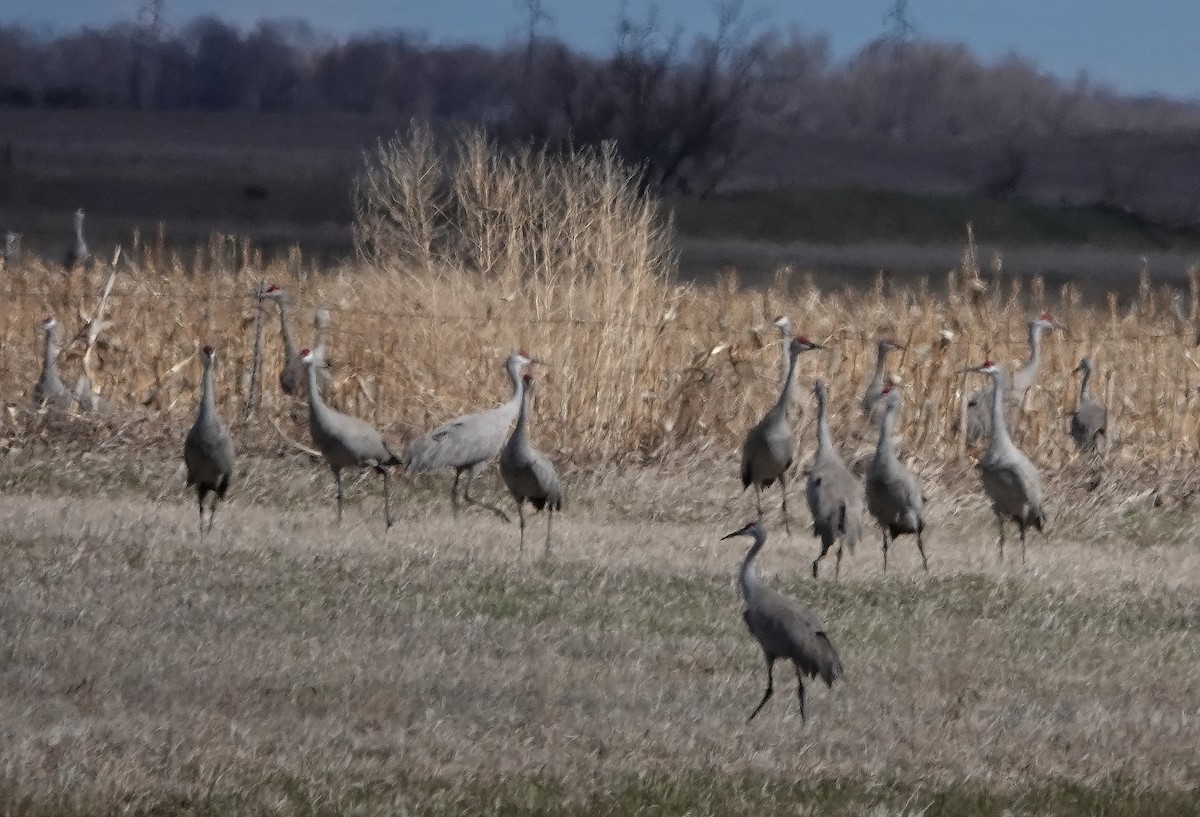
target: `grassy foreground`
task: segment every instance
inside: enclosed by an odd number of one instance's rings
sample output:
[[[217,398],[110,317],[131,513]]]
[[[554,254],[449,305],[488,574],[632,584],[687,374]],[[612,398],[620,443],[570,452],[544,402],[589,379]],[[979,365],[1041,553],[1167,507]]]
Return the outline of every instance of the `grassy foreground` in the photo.
[[[515,528],[478,513],[448,519],[445,476],[404,487],[400,524],[384,539],[375,479],[351,485],[346,525],[334,528],[328,471],[301,458],[248,458],[212,537],[196,539],[194,510],[175,459],[92,457],[63,478],[28,453],[7,456],[0,481],[0,656],[0,801],[6,814],[154,813],[395,814],[690,814],[1161,815],[1194,814],[1200,738],[1200,551],[1187,539],[1195,517],[1177,517],[1181,531],[1141,547],[1130,542],[1127,504],[1079,513],[1060,503],[1051,537],[1033,542],[1028,563],[997,564],[989,519],[977,497],[940,488],[933,495],[930,575],[921,574],[910,542],[902,542],[885,577],[873,537],[848,561],[840,583],[808,577],[815,542],[803,530],[785,538],[777,521],[762,562],[767,578],[822,611],[847,667],[847,684],[811,689],[807,727],[798,718],[792,673],[779,667],[776,696],[752,724],[744,723],[765,682],[758,650],[744,630],[733,574],[744,548],[716,538],[741,522],[752,501],[735,491],[732,464],[719,461],[668,477],[639,470],[573,478],[573,502],[550,560],[540,559],[540,517],[528,552],[517,554]],[[665,519],[657,509],[675,494],[691,496],[700,510]]]

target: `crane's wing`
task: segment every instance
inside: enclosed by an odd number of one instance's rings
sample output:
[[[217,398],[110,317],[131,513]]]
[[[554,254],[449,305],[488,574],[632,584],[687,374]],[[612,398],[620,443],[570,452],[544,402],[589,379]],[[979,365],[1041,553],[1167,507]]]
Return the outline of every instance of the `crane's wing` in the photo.
[[[513,417],[511,413],[501,408],[464,416],[438,427],[426,435],[412,441],[408,446],[407,457],[409,468],[418,473],[436,470],[443,467],[465,468],[491,459],[497,456],[503,444]]]

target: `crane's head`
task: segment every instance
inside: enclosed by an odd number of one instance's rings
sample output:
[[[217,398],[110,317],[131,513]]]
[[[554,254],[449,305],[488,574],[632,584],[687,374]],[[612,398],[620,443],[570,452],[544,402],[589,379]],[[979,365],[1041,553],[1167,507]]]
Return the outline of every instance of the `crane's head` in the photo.
[[[999,375],[1000,370],[997,364],[989,358],[980,365],[966,370],[980,373],[991,376]]]
[[[1076,368],[1072,370],[1072,374],[1083,372],[1085,372],[1090,375],[1093,371],[1093,364],[1089,356],[1084,356]]]
[[[1030,329],[1045,330],[1064,329],[1065,327],[1058,321],[1054,317],[1051,312],[1047,311],[1042,313],[1039,317],[1030,322]]]
[[[216,357],[214,347],[206,344],[201,351],[202,358],[205,363],[208,364],[215,362]]]
[[[825,348],[822,345],[811,340],[805,335],[798,335],[791,341],[790,348],[791,353],[796,354],[817,349]]]
[[[828,394],[827,387],[824,381],[820,379],[816,379],[813,384],[812,389],[813,393],[819,401],[823,402],[827,401]]]
[[[885,353],[894,350],[902,350],[906,347],[893,338],[881,338],[878,342],[878,348],[881,353]]]
[[[286,303],[288,298],[286,291],[279,287],[278,285],[272,284],[263,293],[263,297],[270,299],[280,304]]]
[[[315,360],[315,356],[311,350],[307,348],[305,348],[300,351],[299,357],[300,361],[306,365],[312,365]]]
[[[532,392],[534,388],[534,380],[533,375],[529,373],[525,373],[522,378],[523,385],[526,392]]]
[[[758,520],[753,520],[741,528],[726,535],[721,537],[721,541],[740,536],[746,535],[765,538],[765,530]]]
[[[41,323],[42,328],[47,331],[53,330],[57,327],[58,323],[53,315],[46,315]]]
[[[522,371],[525,367],[531,364],[547,365],[543,360],[531,356],[525,347],[521,347],[519,351],[512,353],[507,359],[505,365],[506,369],[518,373]]]

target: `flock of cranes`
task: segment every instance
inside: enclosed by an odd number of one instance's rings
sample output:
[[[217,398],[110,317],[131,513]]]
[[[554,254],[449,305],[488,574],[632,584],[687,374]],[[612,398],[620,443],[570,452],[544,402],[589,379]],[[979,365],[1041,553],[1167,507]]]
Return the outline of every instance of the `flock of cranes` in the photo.
[[[391,528],[390,468],[399,466],[418,474],[454,468],[450,503],[457,516],[463,475],[462,499],[510,521],[502,508],[471,496],[472,483],[496,459],[502,479],[517,507],[522,551],[525,543],[525,503],[547,513],[545,553],[550,554],[553,514],[563,508],[564,493],[554,464],[530,442],[529,401],[536,388],[528,366],[544,363],[523,351],[511,353],[503,365],[511,384],[510,398],[502,405],[456,418],[411,441],[403,451],[390,447],[375,426],[327,406],[322,393],[331,380],[324,355],[330,313],[316,310],[314,347],[299,349],[291,333],[290,301],[285,291],[273,285],[261,295],[278,306],[285,355],[278,384],[283,393],[307,400],[309,430],[313,443],[334,475],[338,524],[343,518],[343,470],[372,469],[381,475],[385,526]],[[810,568],[817,578],[821,561],[836,544],[835,579],[846,548],[852,552],[863,536],[867,513],[881,527],[884,571],[890,545],[897,536],[914,535],[924,570],[929,570],[924,541],[926,496],[919,477],[898,458],[895,431],[902,397],[885,373],[888,353],[905,347],[889,337],[877,341],[876,368],[860,402],[865,418],[879,433],[876,449],[860,481],[839,454],[828,421],[828,385],[817,378],[812,387],[817,406],[815,458],[806,478],[805,496],[820,549]],[[843,665],[819,616],[808,607],[762,584],[753,566],[767,539],[762,506],[762,491],[779,482],[783,527],[790,534],[786,487],[797,447],[789,418],[801,354],[825,347],[802,335],[792,337],[792,320],[782,315],[773,322],[782,337],[780,394],[743,440],[740,473],[743,489],[754,485],[758,518],[723,539],[746,535],[754,540],[738,572],[746,626],[762,648],[768,671],[766,692],[749,717],[753,719],[773,694],[773,664],[780,658],[792,661],[797,674],[800,711],[804,718],[804,678],[821,678],[828,686],[844,674]],[[1040,368],[1042,333],[1062,327],[1047,313],[1029,322],[1030,359],[1009,379],[1002,368],[990,360],[964,371],[986,375],[991,386],[972,395],[967,404],[965,436],[969,442],[988,441],[977,468],[997,521],[1001,561],[1007,521],[1017,524],[1024,562],[1028,528],[1043,529],[1046,520],[1042,482],[1038,470],[1012,440],[1011,425]],[[206,345],[200,352],[203,369],[199,406],[182,448],[188,486],[196,489],[200,536],[211,530],[218,506],[228,492],[237,464],[233,439],[215,404],[216,349]],[[1070,433],[1080,452],[1103,454],[1108,436],[1106,407],[1087,392],[1094,364],[1085,356],[1074,372],[1082,375],[1076,413],[1072,415]],[[43,322],[44,342],[41,373],[32,391],[36,408],[100,410],[98,405],[87,405],[64,386],[56,368],[57,320],[48,315]],[[90,254],[83,234],[83,210],[75,213],[75,240],[62,261],[67,270],[86,261]],[[3,260],[11,258],[13,238],[8,234]]]

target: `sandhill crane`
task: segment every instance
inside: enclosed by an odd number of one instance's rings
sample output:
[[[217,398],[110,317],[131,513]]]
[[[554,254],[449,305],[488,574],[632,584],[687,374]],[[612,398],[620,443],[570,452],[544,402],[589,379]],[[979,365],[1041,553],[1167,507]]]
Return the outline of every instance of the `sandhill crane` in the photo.
[[[400,458],[390,450],[378,431],[368,423],[333,410],[324,403],[317,382],[318,363],[314,354],[307,347],[300,352],[300,359],[306,368],[310,431],[314,443],[323,455],[335,478],[337,505],[337,520],[340,525],[342,518],[343,494],[341,472],[345,467],[372,468],[382,475],[385,521],[388,529],[394,524],[390,509],[390,487],[388,466],[401,464]]]
[[[1003,418],[1003,402],[999,397],[1006,388],[1006,377],[1002,369],[989,359],[981,365],[968,370],[985,374],[991,378],[993,394],[992,409],[993,431],[988,449],[977,465],[984,488],[992,502],[999,531],[999,554],[1002,562],[1005,539],[1004,521],[1013,520],[1019,526],[1023,563],[1025,559],[1026,529],[1031,526],[1042,532],[1045,522],[1042,485],[1039,473],[1033,464],[1013,443]]]
[[[918,477],[901,462],[896,453],[893,434],[895,421],[900,405],[900,393],[885,385],[879,398],[879,405],[882,411],[879,439],[874,456],[868,467],[865,478],[865,494],[867,508],[883,530],[883,568],[886,573],[889,546],[894,537],[904,534],[915,534],[924,570],[928,571],[927,557],[923,545],[924,520],[923,516],[924,494]]]
[[[301,361],[297,346],[290,330],[290,315],[291,299],[287,292],[273,283],[264,293],[265,297],[275,302],[279,308],[281,334],[284,346],[284,361],[279,378],[280,388],[286,395],[304,397],[307,386],[307,373],[305,364]],[[313,320],[317,335],[312,346],[317,363],[317,380],[322,389],[330,382],[330,374],[325,366],[324,351],[324,337],[328,322],[328,311],[320,310],[326,313],[323,320],[319,315]]]
[[[207,529],[211,531],[218,504],[225,496],[234,472],[235,456],[231,436],[216,408],[214,385],[214,370],[216,355],[211,345],[205,345],[201,352],[203,371],[201,397],[196,418],[184,441],[183,454],[187,472],[187,486],[196,488],[199,513],[200,534],[204,535],[204,499],[210,491],[214,494]]]
[[[1103,453],[1107,440],[1107,410],[1104,404],[1093,398],[1088,392],[1089,382],[1094,371],[1091,359],[1085,356],[1071,374],[1082,373],[1077,406],[1071,417],[1071,435],[1079,451],[1086,453]]]
[[[1003,415],[1009,424],[1008,411],[1014,406],[1019,406],[1036,380],[1041,364],[1041,340],[1043,332],[1063,327],[1048,311],[1028,323],[1028,340],[1031,357],[1014,373],[1010,389],[1005,390],[1007,404]],[[986,388],[977,391],[969,398],[967,408],[966,441],[968,445],[980,444],[991,435],[992,412],[990,403],[991,389]]]
[[[879,424],[882,412],[876,405],[885,387],[885,371],[887,355],[892,351],[905,349],[904,345],[891,338],[882,338],[877,341],[876,347],[877,351],[875,368],[872,379],[868,383],[861,402],[861,406],[864,414],[874,426]]]
[[[0,256],[0,270],[5,270],[15,260],[17,253],[18,237],[15,232],[10,230],[5,232],[3,250]]]
[[[863,490],[861,483],[850,471],[834,447],[828,425],[827,409],[828,395],[825,383],[818,379],[812,388],[818,404],[817,435],[818,445],[814,463],[807,479],[806,496],[813,521],[813,534],[821,539],[821,551],[812,564],[813,577],[817,577],[819,562],[837,540],[841,540],[836,554],[835,579],[839,575],[844,546],[852,553],[862,534]]]
[[[749,631],[761,646],[768,669],[768,682],[764,696],[746,721],[752,720],[773,694],[773,665],[780,658],[792,661],[796,671],[801,718],[805,721],[804,677],[819,677],[829,686],[844,674],[843,665],[830,640],[821,618],[808,607],[761,583],[753,563],[768,537],[760,521],[755,521],[721,538],[725,540],[739,536],[751,536],[754,541],[743,562],[739,574],[741,591],[745,606],[743,617]]]
[[[823,347],[804,336],[796,336],[788,346],[788,367],[777,401],[758,423],[747,432],[743,442],[741,468],[741,479],[744,490],[752,484],[755,488],[758,514],[762,519],[761,493],[778,479],[781,488],[782,508],[785,531],[791,534],[787,508],[787,472],[793,461],[795,447],[787,414],[794,388],[796,362],[801,353]]]
[[[551,546],[551,530],[553,513],[562,508],[563,498],[558,476],[551,461],[530,444],[528,436],[528,403],[534,387],[532,376],[526,372],[523,378],[521,401],[515,428],[499,455],[499,470],[504,482],[517,504],[520,529],[520,548],[523,553],[526,523],[523,506],[527,500],[538,511],[548,508],[545,556],[549,557]]]
[[[790,365],[789,349],[792,323],[789,317],[785,315],[778,315],[772,323],[779,331],[781,338],[780,369],[780,373],[781,381],[787,379]]]
[[[467,474],[463,495],[465,502],[490,510],[506,522],[510,521],[508,515],[498,507],[474,498],[470,495],[471,484],[500,452],[508,435],[508,431],[519,410],[522,386],[521,373],[531,363],[542,363],[522,351],[509,354],[504,366],[511,382],[512,390],[509,400],[498,407],[457,418],[412,441],[408,447],[406,460],[410,469],[416,473],[424,473],[447,467],[455,468],[455,477],[451,492],[452,507],[456,516],[459,508],[458,487],[463,473]]]
[[[73,397],[62,381],[57,370],[57,340],[59,324],[53,316],[47,315],[41,324],[44,335],[43,360],[41,372],[33,390],[33,405],[36,411],[44,406],[62,410],[69,409],[73,403]]]
[[[85,264],[90,258],[90,251],[84,237],[83,228],[85,214],[81,207],[74,213],[74,236],[73,241],[66,251],[63,260],[64,271],[70,272],[77,266]]]

